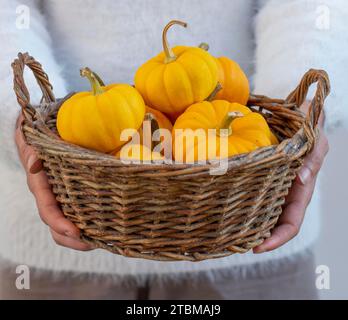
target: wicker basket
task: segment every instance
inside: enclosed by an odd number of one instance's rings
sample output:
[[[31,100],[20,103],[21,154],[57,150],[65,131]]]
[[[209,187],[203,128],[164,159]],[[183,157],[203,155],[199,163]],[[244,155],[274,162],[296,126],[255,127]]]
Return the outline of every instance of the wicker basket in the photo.
[[[50,183],[63,212],[81,231],[82,240],[97,248],[102,248],[114,253],[130,257],[167,261],[196,261],[227,256],[236,253],[244,253],[263,242],[277,222],[288,191],[304,158],[311,150],[316,141],[316,126],[326,98],[330,90],[329,80],[325,71],[311,70],[306,73],[299,85],[285,100],[273,99],[263,96],[251,96],[248,104],[254,111],[261,112],[281,142],[278,146],[262,148],[250,153],[228,159],[228,172],[223,175],[211,175],[210,170],[214,164],[201,165],[197,164],[124,164],[112,156],[85,149],[62,141],[56,132],[56,114],[64,99],[56,101],[48,78],[40,64],[27,54],[20,54],[12,65],[14,72],[14,88],[25,119],[22,129],[27,142],[35,147],[44,164]],[[40,106],[34,108],[30,103],[30,97],[23,78],[23,72],[26,65],[32,70],[43,93],[43,99]],[[307,117],[297,108],[304,102],[310,85],[317,82],[317,90]]]

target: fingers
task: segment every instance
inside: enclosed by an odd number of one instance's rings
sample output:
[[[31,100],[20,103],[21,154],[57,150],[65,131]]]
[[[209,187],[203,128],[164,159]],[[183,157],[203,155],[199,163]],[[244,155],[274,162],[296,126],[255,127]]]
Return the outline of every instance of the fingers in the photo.
[[[258,254],[266,252],[271,251],[281,246],[296,236],[297,232],[297,228],[294,225],[290,224],[284,224],[277,226],[272,232],[272,233],[271,237],[267,239],[259,246],[254,248],[253,251],[256,254]]]
[[[21,125],[23,121],[23,117],[21,114],[17,120],[15,138],[16,143],[21,161],[26,171],[28,185],[35,198],[41,219],[45,223],[50,227],[52,235],[58,244],[78,250],[92,250],[89,246],[80,241],[80,231],[71,221],[65,218],[58,205],[58,204],[49,184],[46,174],[43,170],[42,162],[38,158],[34,149],[26,144],[21,128]]]
[[[313,150],[306,158],[304,164],[298,174],[299,179],[302,184],[305,185],[312,182],[316,177],[320,169],[329,150],[329,145],[328,140],[321,130],[320,130],[318,142]]]
[[[52,229],[57,233],[66,236],[70,237],[74,239],[79,239],[80,233],[77,227],[69,220],[65,218],[58,205],[54,195],[48,182],[45,172],[41,171],[40,173],[36,174],[28,174],[28,183],[29,187],[35,198],[41,219]]]
[[[84,251],[88,251],[92,250],[91,246],[82,242],[83,241],[76,240],[69,237],[67,237],[55,232],[55,231],[51,229],[51,234],[56,244],[57,244],[64,247],[70,248],[75,250]]]
[[[16,127],[15,136],[15,140],[20,158],[21,161],[24,168],[25,168],[26,172],[34,174],[40,172],[43,168],[42,163],[37,157],[35,150],[31,147],[27,145],[24,139],[23,134],[21,130],[21,126],[24,119],[22,115],[20,115],[17,120]]]
[[[272,230],[271,237],[267,239],[259,246],[253,249],[254,253],[261,253],[273,250],[283,245],[295,237],[298,233],[302,224],[308,204],[310,203],[315,186],[315,180],[311,183],[304,186],[299,181],[295,181],[289,195],[283,212],[279,219],[277,226]]]
[[[254,249],[254,253],[261,253],[273,250],[283,245],[295,237],[298,233],[302,224],[308,204],[310,203],[314,190],[317,175],[329,150],[329,146],[328,141],[322,130],[320,129],[318,142],[314,149],[306,158],[304,164],[300,170],[298,176],[294,182],[287,198],[284,210],[278,222],[278,224],[273,230],[270,238],[265,240],[262,244]]]
[[[75,239],[79,239],[80,234],[79,231],[72,222],[65,218],[59,207],[55,198],[52,192],[45,173],[42,169],[42,163],[37,157],[34,149],[26,144],[21,129],[21,125],[23,121],[23,117],[21,114],[17,120],[15,138],[20,158],[23,165],[26,171],[28,184],[30,190],[34,195],[41,219],[56,232],[64,236],[69,236]]]

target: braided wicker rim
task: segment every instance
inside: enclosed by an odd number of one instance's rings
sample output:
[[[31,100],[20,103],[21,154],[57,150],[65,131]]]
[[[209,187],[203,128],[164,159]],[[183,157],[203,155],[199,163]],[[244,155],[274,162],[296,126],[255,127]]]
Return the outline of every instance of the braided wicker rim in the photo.
[[[233,157],[228,160],[228,172],[222,176],[211,176],[210,171],[217,164],[161,164],[155,163],[127,165],[115,157],[79,147],[61,140],[56,131],[56,114],[63,101],[69,97],[56,101],[47,75],[43,70],[41,64],[28,54],[20,54],[12,65],[14,76],[14,89],[25,119],[22,129],[27,142],[35,147],[44,164],[50,183],[64,214],[80,228],[83,240],[97,248],[102,248],[124,256],[166,261],[196,261],[227,256],[234,253],[244,253],[263,242],[269,236],[281,213],[283,203],[304,157],[311,151],[316,141],[316,126],[326,98],[331,90],[327,73],[322,70],[308,70],[298,86],[285,100],[256,95],[250,97],[248,104],[254,111],[262,113],[272,129],[281,141],[279,145],[259,149],[253,152]],[[25,84],[23,76],[25,65],[32,70],[43,94],[40,106],[35,107],[30,104],[30,96]],[[306,117],[299,109],[306,98],[309,87],[317,82],[317,90]]]

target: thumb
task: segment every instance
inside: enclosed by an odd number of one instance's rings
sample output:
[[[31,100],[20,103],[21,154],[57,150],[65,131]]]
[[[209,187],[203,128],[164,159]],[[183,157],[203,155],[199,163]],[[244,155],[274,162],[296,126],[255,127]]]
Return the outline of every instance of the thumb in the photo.
[[[312,182],[316,177],[320,170],[326,156],[329,150],[328,140],[321,130],[318,142],[313,151],[306,158],[303,166],[300,170],[298,176],[301,184],[306,185]]]

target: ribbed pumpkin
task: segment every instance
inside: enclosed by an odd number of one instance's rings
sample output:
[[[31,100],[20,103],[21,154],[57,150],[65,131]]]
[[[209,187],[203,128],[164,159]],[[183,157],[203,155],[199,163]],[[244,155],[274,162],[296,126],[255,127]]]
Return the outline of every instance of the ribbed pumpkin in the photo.
[[[170,131],[172,131],[173,126],[170,120],[161,112],[155,109],[148,106],[146,106],[146,113],[148,113],[153,114],[157,121],[159,126],[159,128],[166,129]]]
[[[159,122],[155,116],[154,117],[154,112],[146,112],[143,124],[138,130],[139,136],[139,141],[131,141],[125,145],[121,147],[119,151],[115,153],[115,156],[123,160],[140,161],[162,160],[164,157],[158,152],[153,151],[155,147],[160,141],[153,141],[152,139],[155,131],[161,129],[167,129],[159,126]],[[159,119],[160,117],[162,121],[169,120],[164,117],[164,115],[157,111],[156,112]],[[148,125],[149,132],[143,127],[146,125]],[[152,109],[147,107],[147,111],[150,111]],[[172,126],[169,121],[170,129]],[[171,148],[171,145],[167,147]],[[146,143],[148,145],[143,145]],[[171,141],[167,142],[170,143]]]
[[[177,24],[186,27],[186,23],[179,21],[172,21],[164,28],[163,35],[163,42],[164,52],[160,53],[157,57],[153,58],[140,67],[135,76],[135,86],[142,95],[147,105],[149,105],[158,110],[165,113],[174,119],[184,111],[189,106],[197,102],[202,101],[208,97],[217,85],[218,77],[218,67],[213,57],[203,49],[195,47],[179,46],[172,49],[168,47],[167,34],[170,27]]]
[[[220,57],[215,59],[218,66],[218,82],[221,84],[222,88],[217,94],[215,98],[218,100],[226,100],[230,102],[234,102],[246,105],[249,98],[250,92],[250,88],[248,79],[246,75],[238,63],[234,61],[227,57]],[[209,45],[203,42],[199,47],[207,51],[209,50]]]
[[[129,85],[125,84],[114,84],[103,87],[100,83],[100,78],[88,68],[81,69],[81,76],[87,77],[91,84],[92,88],[92,92],[81,92],[74,95],[63,103],[57,115],[57,129],[62,139],[71,143],[84,147],[106,153],[114,151],[126,142],[120,140],[121,132],[125,129],[133,129],[138,130],[143,121],[145,113],[145,104],[143,98],[136,89]]]
[[[222,100],[215,100],[211,102],[206,101],[192,105],[178,118],[173,128],[173,137],[175,141],[173,152],[176,160],[185,162],[220,159],[220,139],[219,135],[222,129],[227,129],[222,132],[228,132],[228,139],[227,143],[228,149],[225,154],[229,157],[239,154],[250,152],[260,147],[264,147],[279,143],[277,139],[271,131],[263,116],[257,113],[253,112],[247,107],[237,103],[232,103]],[[196,139],[185,139],[184,133],[178,134],[177,129],[189,129],[193,130],[202,129],[198,133]],[[209,129],[216,129],[216,134],[210,134]],[[216,146],[210,149],[209,145]]]
[[[173,128],[173,126],[170,120],[161,112],[157,110],[150,107],[146,106],[146,115],[144,121],[148,120],[157,122],[157,126],[160,131],[161,138],[161,142],[166,145],[165,146],[166,150],[167,150],[171,149],[172,143],[171,145],[171,141],[167,136],[171,137],[171,133]],[[140,136],[141,140],[140,140],[142,144],[142,141],[143,132],[142,130],[143,126],[142,125],[139,129]],[[152,115],[154,119],[149,119],[152,117],[147,117],[147,115]],[[153,124],[151,128],[153,129]],[[168,132],[163,132],[166,131]]]

